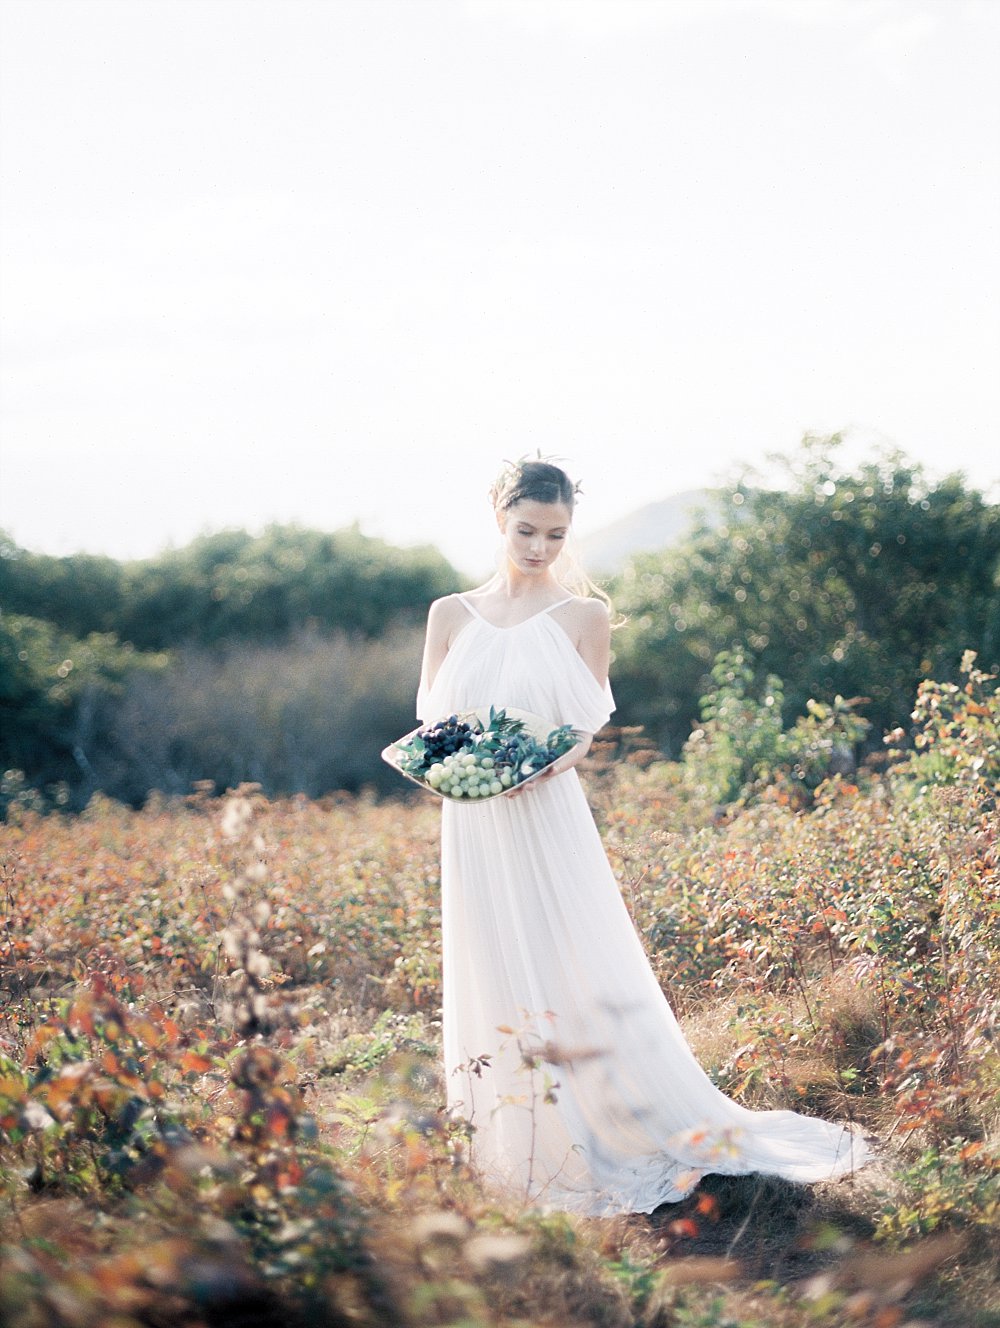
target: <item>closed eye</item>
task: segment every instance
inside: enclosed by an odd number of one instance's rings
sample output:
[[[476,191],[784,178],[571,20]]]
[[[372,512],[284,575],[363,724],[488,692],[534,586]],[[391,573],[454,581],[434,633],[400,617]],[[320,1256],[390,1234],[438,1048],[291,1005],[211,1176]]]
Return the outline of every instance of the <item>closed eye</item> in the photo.
[[[566,531],[553,531],[547,533],[547,538],[561,540],[565,538]],[[518,528],[518,534],[523,537],[529,537],[537,532],[532,528]]]

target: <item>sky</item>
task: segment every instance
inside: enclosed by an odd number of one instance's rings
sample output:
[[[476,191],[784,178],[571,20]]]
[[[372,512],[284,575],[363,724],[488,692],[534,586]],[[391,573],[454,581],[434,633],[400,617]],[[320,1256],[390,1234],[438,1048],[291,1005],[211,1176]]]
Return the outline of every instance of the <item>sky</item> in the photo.
[[[895,446],[934,477],[956,470],[996,497],[1000,470],[1000,0],[0,0],[0,528],[34,551],[145,557],[211,530],[289,522],[329,530],[351,524],[396,544],[433,543],[470,575],[491,565],[497,540],[485,493],[502,460],[538,452],[561,459],[582,488],[576,528],[586,535],[649,501],[725,480],[813,433],[845,432],[848,463]]]

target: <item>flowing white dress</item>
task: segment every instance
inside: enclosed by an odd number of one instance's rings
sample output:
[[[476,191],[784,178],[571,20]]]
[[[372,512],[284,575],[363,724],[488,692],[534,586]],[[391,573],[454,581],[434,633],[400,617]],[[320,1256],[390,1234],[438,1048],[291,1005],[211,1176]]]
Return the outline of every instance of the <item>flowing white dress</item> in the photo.
[[[443,1031],[449,1108],[472,1124],[471,1160],[480,1175],[540,1207],[597,1215],[647,1211],[685,1196],[705,1173],[766,1173],[805,1183],[832,1178],[858,1168],[868,1156],[864,1143],[846,1127],[787,1111],[750,1111],[721,1094],[697,1063],[646,960],[574,769],[519,795],[469,804],[444,801],[442,827]],[[430,687],[422,680],[417,705],[421,723],[487,704],[520,708],[588,732],[599,731],[615,708],[609,685],[599,686],[550,608],[509,629],[491,624],[463,597],[469,615]]]

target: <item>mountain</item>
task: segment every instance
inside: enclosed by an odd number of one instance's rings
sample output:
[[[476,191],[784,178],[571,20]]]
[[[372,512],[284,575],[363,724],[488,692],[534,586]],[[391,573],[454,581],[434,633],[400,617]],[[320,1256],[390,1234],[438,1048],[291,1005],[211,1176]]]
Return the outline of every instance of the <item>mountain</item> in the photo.
[[[711,528],[721,524],[717,490],[696,489],[682,492],[644,506],[601,529],[579,539],[583,563],[589,573],[594,576],[616,574],[633,554],[661,549],[681,539],[695,527],[700,516]]]

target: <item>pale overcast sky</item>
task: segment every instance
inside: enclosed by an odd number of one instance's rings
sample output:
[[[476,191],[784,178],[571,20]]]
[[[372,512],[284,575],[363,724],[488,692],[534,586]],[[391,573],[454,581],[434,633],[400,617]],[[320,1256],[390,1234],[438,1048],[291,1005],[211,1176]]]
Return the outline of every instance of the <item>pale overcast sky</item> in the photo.
[[[0,0],[0,357],[0,525],[30,549],[142,556],[210,529],[291,521],[327,529],[350,523],[399,543],[432,542],[472,573],[489,565],[495,543],[484,493],[501,459],[537,449],[562,456],[585,487],[577,523],[585,533],[648,501],[724,478],[736,462],[795,447],[803,433],[850,429],[856,456],[882,439],[939,474],[958,468],[985,489],[1000,479],[1000,2],[982,0]]]

